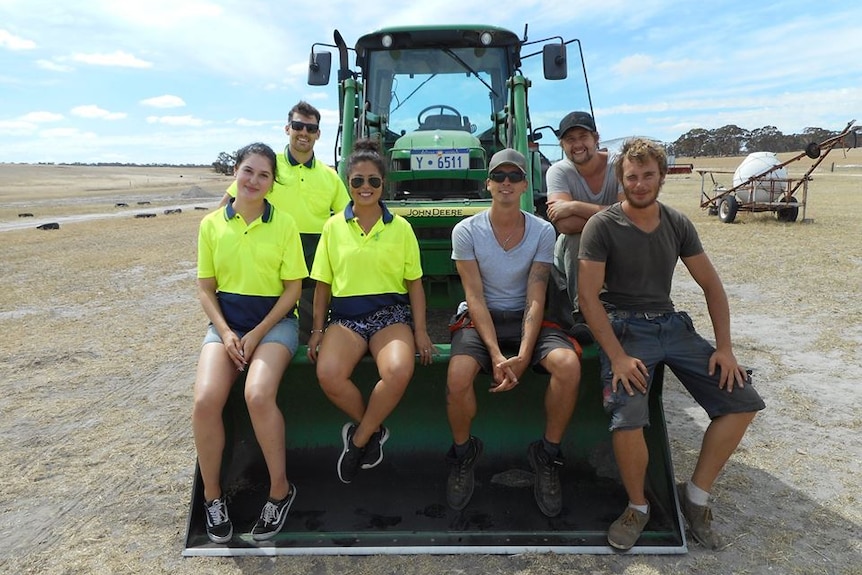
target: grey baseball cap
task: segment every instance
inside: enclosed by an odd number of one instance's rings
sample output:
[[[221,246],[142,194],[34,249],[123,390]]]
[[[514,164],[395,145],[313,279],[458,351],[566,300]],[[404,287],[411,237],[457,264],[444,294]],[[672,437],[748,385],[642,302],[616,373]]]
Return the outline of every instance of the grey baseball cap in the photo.
[[[516,166],[522,173],[526,173],[526,159],[521,153],[516,150],[510,148],[506,148],[495,153],[491,158],[488,169],[490,173],[503,164],[510,164]]]

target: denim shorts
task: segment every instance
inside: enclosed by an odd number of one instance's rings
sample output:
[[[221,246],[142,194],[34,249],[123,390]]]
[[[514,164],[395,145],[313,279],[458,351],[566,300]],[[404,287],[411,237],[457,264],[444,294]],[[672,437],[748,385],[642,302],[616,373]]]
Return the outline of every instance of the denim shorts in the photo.
[[[412,331],[413,327],[412,313],[410,306],[405,304],[396,304],[382,308],[363,317],[355,318],[341,318],[331,321],[330,325],[341,325],[355,332],[369,342],[372,336],[379,331],[387,327],[400,323],[408,325]]]
[[[265,343],[279,343],[285,346],[290,352],[291,356],[295,355],[298,345],[298,327],[297,320],[295,316],[286,317],[281,320],[267,332],[261,340],[259,345]],[[202,345],[210,343],[222,343],[222,340],[214,326],[210,323]],[[239,338],[242,338],[246,332],[237,332],[236,333]]]
[[[467,355],[476,360],[483,372],[489,374],[493,373],[490,355],[478,332],[474,327],[468,315],[457,316],[458,326],[450,325],[452,332],[450,356]],[[501,351],[508,356],[517,355],[520,345],[523,320],[523,311],[513,311],[509,312],[490,310]],[[559,348],[570,349],[580,355],[580,348],[561,328],[543,325],[536,342],[530,364],[534,371],[541,373],[548,373],[539,364],[553,350]]]
[[[706,412],[711,419],[727,414],[757,411],[765,408],[765,404],[749,379],[744,388],[733,387],[732,393],[718,387],[720,376],[719,369],[712,376],[708,374],[709,359],[716,349],[695,331],[691,318],[686,312],[671,312],[662,314],[651,315],[648,319],[639,315],[623,318],[611,315],[611,323],[614,332],[628,356],[640,359],[649,371],[647,394],[637,392],[631,397],[619,383],[616,393],[612,392],[612,374],[610,361],[604,352],[600,350],[600,355],[604,408],[611,416],[610,430],[643,428],[649,425],[648,395],[651,388],[656,365],[663,362],[677,377],[694,399]]]

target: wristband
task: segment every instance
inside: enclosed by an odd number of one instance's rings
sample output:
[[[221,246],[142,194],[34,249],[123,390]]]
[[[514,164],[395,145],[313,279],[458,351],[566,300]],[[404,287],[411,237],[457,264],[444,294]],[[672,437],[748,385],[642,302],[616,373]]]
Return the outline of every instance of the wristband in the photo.
[[[311,329],[310,332],[311,334],[318,333],[324,333],[324,330],[322,329]]]

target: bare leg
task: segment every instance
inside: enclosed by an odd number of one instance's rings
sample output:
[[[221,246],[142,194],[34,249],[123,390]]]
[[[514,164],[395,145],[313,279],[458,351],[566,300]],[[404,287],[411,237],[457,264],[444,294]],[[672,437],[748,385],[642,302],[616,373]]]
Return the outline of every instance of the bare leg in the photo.
[[[276,402],[277,391],[283,375],[291,357],[289,350],[278,342],[260,344],[255,351],[249,367],[245,387],[245,398],[255,435],[264,457],[270,476],[270,497],[277,500],[284,499],[290,490],[286,472],[285,438],[284,433],[285,426],[283,416]]]
[[[646,472],[649,459],[649,455],[642,428],[634,429],[618,430],[612,431],[612,440],[615,456],[620,473],[622,482],[631,503],[637,505],[646,505],[647,502],[644,491]]]
[[[448,366],[446,396],[447,414],[454,441],[458,445],[467,442],[470,436],[471,423],[477,412],[477,407],[475,393],[473,385],[476,376],[480,370],[480,365],[471,357],[467,355],[456,355],[451,358]]]
[[[202,347],[198,364],[194,389],[194,401],[192,413],[192,424],[199,465],[204,487],[204,498],[208,501],[221,497],[220,475],[225,438],[222,416],[223,409],[237,375],[237,370],[221,343],[209,343]]]
[[[353,443],[359,447],[365,446],[373,433],[378,430],[385,419],[396,407],[403,395],[413,375],[416,360],[412,329],[407,324],[397,324],[386,327],[374,334],[369,343],[371,353],[375,360],[381,378],[375,385],[369,398],[367,406],[353,437]]]
[[[360,391],[350,379],[353,370],[368,349],[365,340],[354,332],[340,325],[333,325],[328,328],[320,346],[316,370],[319,383],[322,389],[331,402],[340,409],[353,421],[360,422],[365,414],[365,403]]]
[[[708,427],[704,435],[699,456],[692,478],[692,482],[701,489],[707,492],[711,492],[715,480],[738,445],[749,425],[755,416],[757,412],[747,412],[726,415],[715,418]]]
[[[546,425],[545,432],[545,438],[549,441],[555,443],[561,443],[565,431],[569,423],[576,404],[581,372],[579,359],[574,351],[563,348],[553,349],[540,363],[551,375],[550,381],[545,396]]]

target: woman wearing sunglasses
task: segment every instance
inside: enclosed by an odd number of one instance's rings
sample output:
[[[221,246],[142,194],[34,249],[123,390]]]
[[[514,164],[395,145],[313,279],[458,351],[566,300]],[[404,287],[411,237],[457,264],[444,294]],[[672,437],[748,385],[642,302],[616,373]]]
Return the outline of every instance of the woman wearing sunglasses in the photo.
[[[433,349],[426,325],[426,301],[421,281],[422,275],[418,242],[410,224],[403,218],[390,212],[381,200],[385,175],[385,163],[374,140],[359,140],[347,161],[349,191],[352,199],[343,212],[335,214],[324,226],[315,256],[311,276],[316,282],[313,309],[313,329],[308,345],[308,357],[315,363],[318,380],[327,397],[352,420],[342,427],[343,449],[337,463],[338,478],[350,484],[360,469],[371,469],[383,461],[383,445],[389,437],[389,430],[382,424],[399,402],[413,374],[417,350],[423,364],[430,363]],[[354,368],[368,351],[374,357],[380,377],[367,402],[351,379]]]

